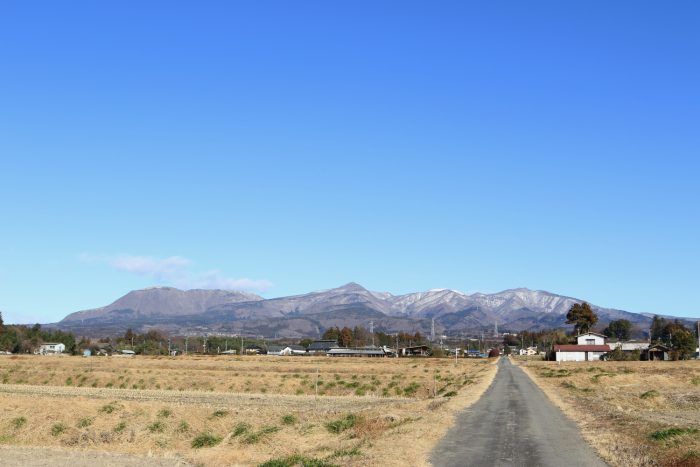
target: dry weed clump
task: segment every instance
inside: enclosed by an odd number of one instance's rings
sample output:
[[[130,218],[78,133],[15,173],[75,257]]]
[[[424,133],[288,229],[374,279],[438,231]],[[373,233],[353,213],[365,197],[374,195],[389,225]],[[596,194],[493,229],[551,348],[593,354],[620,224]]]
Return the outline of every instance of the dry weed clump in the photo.
[[[540,386],[550,398],[581,426],[584,436],[610,465],[669,466],[700,466],[700,389],[694,381],[700,377],[700,368],[696,361],[664,362],[577,362],[563,363],[530,361],[521,364],[523,368]]]

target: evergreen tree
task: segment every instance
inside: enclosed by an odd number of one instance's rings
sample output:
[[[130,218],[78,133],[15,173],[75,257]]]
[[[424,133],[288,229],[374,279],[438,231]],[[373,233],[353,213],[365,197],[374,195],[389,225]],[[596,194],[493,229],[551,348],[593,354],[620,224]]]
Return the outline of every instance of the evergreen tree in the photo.
[[[580,304],[577,303],[571,306],[567,314],[566,324],[574,324],[574,327],[577,333],[586,333],[590,331],[591,327],[597,323],[598,317],[593,311],[588,303],[584,302]]]
[[[603,334],[609,337],[615,337],[619,340],[630,340],[630,332],[632,327],[632,323],[628,320],[624,319],[618,319],[610,322],[608,326],[603,330]]]

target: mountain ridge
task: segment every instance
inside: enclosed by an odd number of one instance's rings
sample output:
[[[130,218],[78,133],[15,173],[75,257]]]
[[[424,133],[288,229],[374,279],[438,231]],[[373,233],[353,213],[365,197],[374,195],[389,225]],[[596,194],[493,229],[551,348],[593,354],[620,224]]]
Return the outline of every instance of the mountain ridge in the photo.
[[[183,290],[171,287],[156,287],[132,291],[104,307],[71,313],[55,326],[89,333],[99,330],[119,332],[126,328],[147,329],[156,327],[174,332],[228,332],[295,337],[319,335],[329,326],[367,326],[370,319],[374,321],[375,329],[387,332],[408,331],[430,332],[433,319],[438,333],[459,334],[493,329],[495,322],[501,330],[523,331],[566,326],[564,317],[570,306],[583,300],[544,291],[520,287],[490,294],[478,292],[468,294],[450,289],[439,289],[396,295],[386,292],[371,291],[353,281],[339,287],[295,295],[266,299],[254,294],[234,291],[197,289]],[[603,324],[615,319],[627,318],[641,331],[647,329],[651,321],[651,316],[591,304]]]

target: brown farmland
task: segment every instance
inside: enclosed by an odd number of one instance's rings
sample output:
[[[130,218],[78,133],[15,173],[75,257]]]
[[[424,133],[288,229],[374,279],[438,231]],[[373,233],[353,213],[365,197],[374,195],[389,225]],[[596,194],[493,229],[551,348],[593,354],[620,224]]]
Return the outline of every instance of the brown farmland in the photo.
[[[538,384],[553,402],[579,424],[586,439],[611,466],[700,466],[700,364],[696,361],[666,362],[595,362],[561,363],[537,361],[526,361],[514,359]]]
[[[431,447],[448,430],[455,412],[477,400],[495,375],[493,362],[468,360],[432,359],[353,359],[318,357],[137,357],[133,358],[12,356],[0,358],[0,445],[46,447],[71,452],[103,452],[144,455],[204,465],[260,465],[272,459],[294,461],[314,459],[329,465],[424,465]]]

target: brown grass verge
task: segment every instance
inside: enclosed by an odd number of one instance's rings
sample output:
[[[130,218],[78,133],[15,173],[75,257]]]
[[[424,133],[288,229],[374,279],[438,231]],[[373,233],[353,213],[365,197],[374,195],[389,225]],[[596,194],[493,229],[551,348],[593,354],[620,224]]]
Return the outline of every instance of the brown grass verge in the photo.
[[[678,466],[693,467],[700,466],[700,365],[696,361],[674,362],[572,362],[568,363],[521,361],[514,359],[556,405],[578,424],[584,437],[611,466]]]

